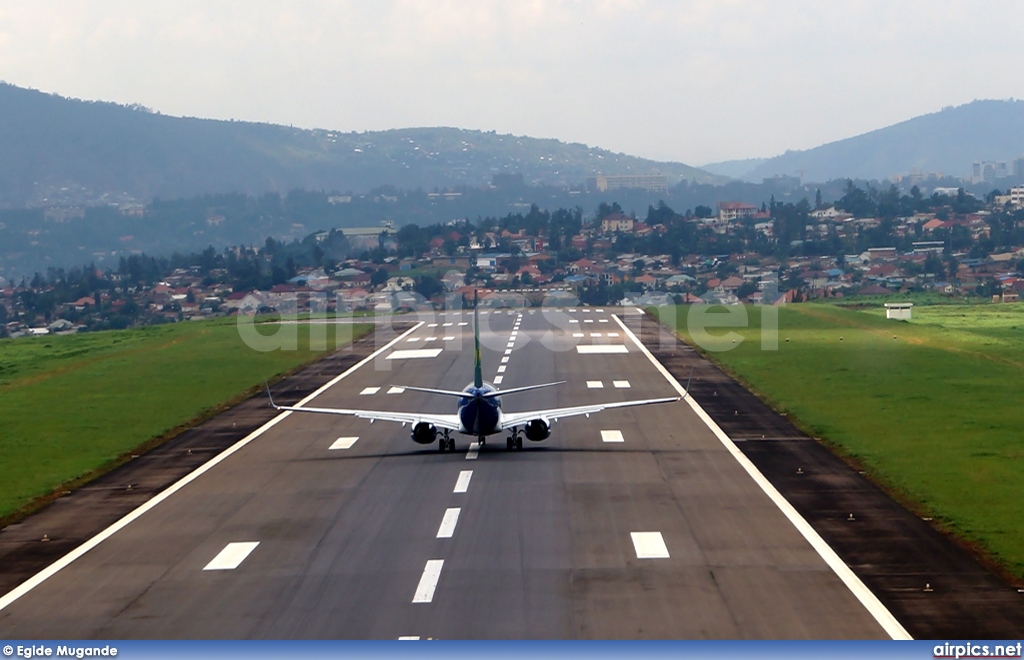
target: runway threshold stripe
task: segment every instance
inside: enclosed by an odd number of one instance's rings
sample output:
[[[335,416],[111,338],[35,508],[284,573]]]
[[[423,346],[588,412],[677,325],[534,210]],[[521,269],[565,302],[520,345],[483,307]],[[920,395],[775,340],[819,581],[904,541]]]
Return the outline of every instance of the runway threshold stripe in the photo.
[[[432,602],[435,589],[439,580],[444,561],[441,559],[433,559],[427,561],[412,601],[414,603],[428,603]]]
[[[686,396],[686,391],[670,372],[658,361],[616,314],[612,316],[626,335],[648,359],[714,434],[754,481],[790,521],[891,638],[908,640],[913,639],[900,623],[814,529],[778,491],[693,398]]]
[[[259,542],[234,542],[229,544],[203,568],[204,571],[219,570],[234,570],[240,565],[259,544]]]
[[[459,475],[455,486],[452,493],[467,493],[473,473],[473,470],[462,470]]]
[[[236,443],[173,484],[55,562],[0,598],[0,611],[1,611],[94,548],[118,532],[230,456],[293,414],[292,411],[284,411]],[[298,406],[304,405],[332,387],[358,369],[406,338],[422,326],[420,322],[324,385],[296,404]]]
[[[452,538],[457,525],[461,509],[459,508],[448,508],[445,513],[437,533],[436,538]]]

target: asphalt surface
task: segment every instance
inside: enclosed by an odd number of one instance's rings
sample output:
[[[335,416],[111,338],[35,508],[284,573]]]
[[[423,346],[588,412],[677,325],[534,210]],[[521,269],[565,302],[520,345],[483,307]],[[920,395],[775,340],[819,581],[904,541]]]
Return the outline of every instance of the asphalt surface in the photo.
[[[683,381],[692,376],[690,395],[698,402],[744,453],[843,559],[916,639],[1013,639],[1024,631],[1024,592],[985,565],[973,552],[939,532],[930,522],[911,513],[817,440],[804,434],[786,417],[776,413],[740,384],[646,317],[632,316],[631,324],[663,365]]]
[[[561,420],[547,441],[508,452],[500,435],[477,452],[466,452],[471,438],[460,436],[455,454],[415,444],[398,424],[301,413],[280,414],[240,446],[156,503],[47,579],[0,600],[0,637],[17,638],[554,638],[886,638],[887,612],[879,606],[869,611],[870,593],[858,596],[813,546],[686,401]],[[507,363],[500,363],[519,314],[484,315],[484,377],[504,388],[561,380],[565,385],[505,397],[506,411],[675,395],[675,389],[630,339],[609,310],[580,308],[554,320],[525,312]],[[387,393],[392,384],[461,389],[472,375],[472,325],[468,314],[425,323],[313,399],[308,405],[454,413],[453,399],[415,392]],[[625,345],[626,354],[580,354],[575,345]],[[441,349],[436,356],[385,360],[395,350]],[[31,518],[19,527],[25,535],[40,531]],[[632,533],[652,533],[637,546]],[[618,431],[623,442],[604,442]],[[60,546],[61,532],[47,546]],[[541,344],[547,335],[556,351]]]

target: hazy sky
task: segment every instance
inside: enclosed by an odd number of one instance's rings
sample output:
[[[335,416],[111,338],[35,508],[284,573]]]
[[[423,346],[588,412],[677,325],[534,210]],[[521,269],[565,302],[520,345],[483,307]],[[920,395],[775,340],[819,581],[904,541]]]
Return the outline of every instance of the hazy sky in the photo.
[[[1018,1],[874,0],[832,2],[707,0],[502,1],[184,0],[157,3],[132,0],[0,0],[0,80],[72,97],[142,104],[167,114],[239,119],[355,131],[441,125],[562,139],[643,156],[699,164],[726,159],[776,155],[786,149],[805,149],[978,98],[1024,98],[1023,3]]]

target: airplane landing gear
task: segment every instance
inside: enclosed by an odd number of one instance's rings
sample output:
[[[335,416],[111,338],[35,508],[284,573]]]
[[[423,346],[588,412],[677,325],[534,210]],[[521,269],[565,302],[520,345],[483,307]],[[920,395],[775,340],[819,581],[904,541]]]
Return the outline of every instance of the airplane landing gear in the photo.
[[[511,430],[512,435],[507,438],[507,449],[510,450],[516,449],[517,450],[521,450],[523,445],[522,444],[522,439],[517,428],[513,427]]]
[[[439,452],[444,453],[442,452],[448,451],[455,452],[455,442],[454,438],[451,438],[448,430],[445,430],[442,437],[439,440]]]

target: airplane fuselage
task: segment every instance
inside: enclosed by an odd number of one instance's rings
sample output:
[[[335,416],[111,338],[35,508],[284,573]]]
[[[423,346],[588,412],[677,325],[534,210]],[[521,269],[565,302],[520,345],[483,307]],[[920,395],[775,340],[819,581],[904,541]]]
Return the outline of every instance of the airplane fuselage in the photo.
[[[458,402],[458,415],[461,427],[459,433],[481,437],[496,433],[502,430],[501,421],[502,414],[500,397],[493,397],[484,398],[484,395],[494,392],[496,388],[488,383],[484,383],[480,388],[469,384],[463,391],[466,396],[460,398]]]

